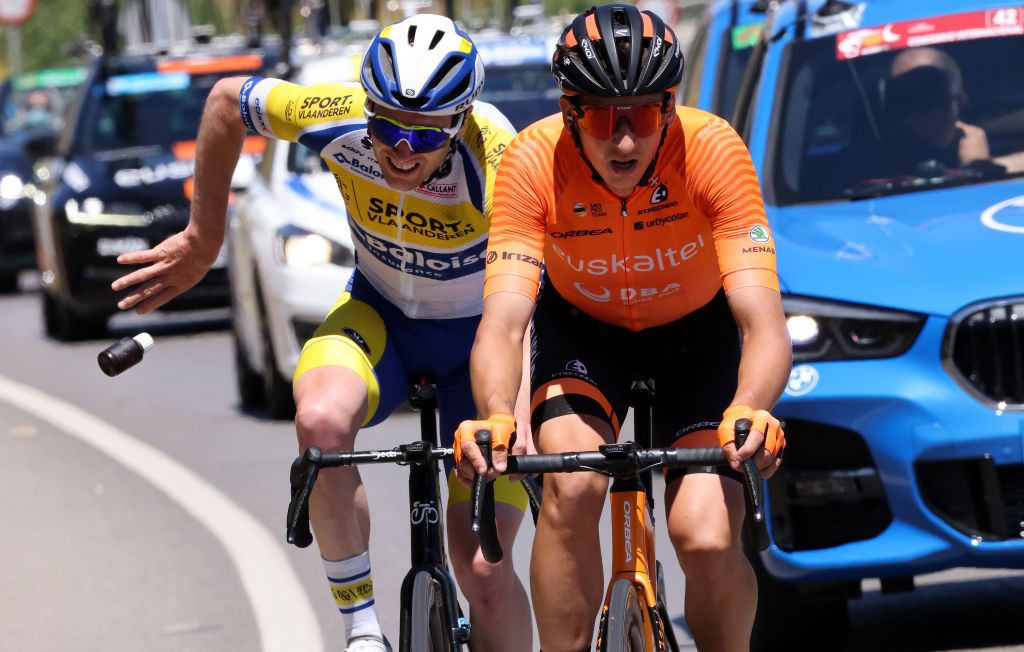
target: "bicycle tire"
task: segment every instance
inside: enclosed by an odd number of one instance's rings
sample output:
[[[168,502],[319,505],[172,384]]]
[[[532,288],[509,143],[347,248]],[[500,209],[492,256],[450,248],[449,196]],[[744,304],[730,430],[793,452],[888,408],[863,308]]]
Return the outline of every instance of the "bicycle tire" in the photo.
[[[645,652],[643,608],[634,584],[627,579],[618,579],[613,586],[606,610],[602,617],[599,652]]]
[[[443,600],[438,582],[427,571],[420,571],[414,578],[410,609],[411,624],[410,648],[408,652],[449,652],[452,648],[450,641],[450,634],[446,635],[444,624]]]

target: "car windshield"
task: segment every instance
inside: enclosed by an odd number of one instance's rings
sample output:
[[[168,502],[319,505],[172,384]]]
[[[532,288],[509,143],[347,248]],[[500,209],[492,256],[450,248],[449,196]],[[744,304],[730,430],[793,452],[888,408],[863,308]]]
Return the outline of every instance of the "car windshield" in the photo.
[[[958,185],[981,183],[1024,172],[1024,66],[1003,65],[1007,62],[1024,61],[1024,37],[1004,36],[892,50],[866,55],[833,37],[793,43],[779,106],[774,119],[773,166],[766,179],[772,202],[780,205],[835,200],[853,200]]]
[[[75,146],[76,153],[84,155],[143,147],[149,147],[156,151],[169,150],[174,143],[194,141],[206,99],[213,86],[222,75],[216,74],[193,75],[183,72],[171,73],[144,73],[120,75],[98,80],[89,90],[89,99],[82,118],[83,129]]]
[[[745,71],[761,32],[761,23],[751,23],[734,27],[723,36],[725,40],[720,68],[720,78],[712,112],[723,117],[730,118],[734,111],[738,93]]]
[[[0,104],[1,128],[3,134],[14,134],[24,130],[41,127],[61,129],[66,112],[85,77],[86,71],[81,68],[67,68],[35,71],[12,78]]]
[[[538,120],[558,112],[558,99],[561,94],[552,76],[549,63],[531,63],[511,66],[491,66],[486,69],[486,80],[480,99],[496,106],[509,120],[518,131]]]

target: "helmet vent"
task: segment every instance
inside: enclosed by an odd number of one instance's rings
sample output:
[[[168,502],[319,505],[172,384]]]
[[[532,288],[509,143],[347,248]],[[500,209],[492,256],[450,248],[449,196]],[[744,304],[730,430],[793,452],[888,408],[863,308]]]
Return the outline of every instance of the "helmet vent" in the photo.
[[[430,101],[430,97],[404,97],[397,91],[392,91],[391,94],[396,104],[401,107],[405,107],[412,110],[415,110],[420,108]]]
[[[459,67],[463,60],[459,57],[451,56],[444,61],[439,67],[438,70],[427,85],[427,88],[437,89],[443,88],[458,71]],[[460,85],[460,92],[465,89],[464,85]]]
[[[379,57],[380,59],[380,66],[384,73],[385,77],[389,78],[389,81],[395,81],[394,76],[394,70],[393,55],[390,44],[383,42],[381,45]],[[385,88],[390,84],[380,84],[380,80],[376,80],[381,88]],[[374,75],[376,79],[376,72]]]
[[[437,30],[434,35],[434,36],[429,45],[428,49],[432,49],[436,47],[444,37],[444,32],[440,30]]]
[[[443,99],[443,104],[448,104],[468,91],[469,83],[469,79],[465,78],[462,83],[458,84],[458,86],[450,92],[445,95]]]
[[[411,47],[414,45],[415,37],[417,29],[417,25],[413,25],[409,27],[408,34],[408,43]]]

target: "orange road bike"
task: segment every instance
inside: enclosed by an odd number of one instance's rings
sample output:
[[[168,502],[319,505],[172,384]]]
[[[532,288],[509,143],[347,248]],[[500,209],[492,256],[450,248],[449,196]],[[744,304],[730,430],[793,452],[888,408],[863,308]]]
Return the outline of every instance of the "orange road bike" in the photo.
[[[613,536],[611,576],[601,612],[597,648],[598,652],[678,652],[679,648],[668,614],[662,566],[655,556],[654,506],[651,473],[653,469],[698,466],[723,466],[728,464],[720,448],[649,448],[634,442],[601,445],[597,451],[554,454],[510,456],[505,473],[527,474],[540,473],[596,472],[613,478],[610,492]],[[745,528],[749,543],[756,550],[765,550],[769,543],[763,508],[763,484],[752,460],[746,460],[743,475],[747,512]],[[501,560],[501,549],[494,536],[493,520],[482,514],[488,487],[483,476],[476,476],[472,494],[473,518],[472,527],[480,536],[485,558]],[[652,435],[652,383],[645,378],[634,382],[632,396],[636,437],[649,447]],[[736,425],[736,443],[741,447],[750,430],[751,420],[741,418]],[[477,442],[488,459],[490,451],[490,433],[482,430],[476,433]]]

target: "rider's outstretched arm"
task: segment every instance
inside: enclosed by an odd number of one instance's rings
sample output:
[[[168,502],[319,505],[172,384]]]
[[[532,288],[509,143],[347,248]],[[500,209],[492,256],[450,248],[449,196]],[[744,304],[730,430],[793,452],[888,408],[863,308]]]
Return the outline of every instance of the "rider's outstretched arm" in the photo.
[[[520,294],[509,292],[497,292],[484,299],[482,317],[471,354],[470,366],[474,398],[480,418],[489,419],[495,415],[513,415],[522,379],[524,337],[529,326],[535,302]],[[462,443],[459,475],[466,480],[471,479],[474,471],[481,474],[487,473],[486,463],[472,439],[468,438]],[[507,451],[495,450],[491,460],[497,471],[504,471],[506,464]]]
[[[728,294],[729,305],[739,327],[742,338],[742,349],[739,369],[737,391],[731,404],[749,406],[755,410],[770,410],[779,398],[788,380],[792,360],[791,344],[779,293],[772,288],[749,286],[735,289]],[[736,456],[732,445],[726,447],[726,454],[735,469],[739,462],[755,453],[764,441],[762,434],[754,433]],[[754,459],[763,475],[770,476],[777,467],[778,459],[764,460]],[[766,468],[767,462],[771,463],[770,468]]]
[[[140,313],[147,313],[165,304],[198,283],[216,259],[224,239],[226,213],[232,176],[239,158],[247,128],[240,115],[238,98],[246,77],[235,77],[219,80],[211,91],[204,110],[196,144],[196,156],[190,220],[185,230],[170,237],[152,249],[118,256],[119,264],[145,266],[114,281],[111,287],[116,291],[131,289],[117,304],[123,311],[134,308]]]

